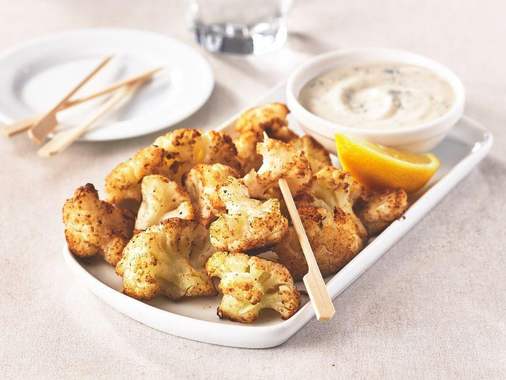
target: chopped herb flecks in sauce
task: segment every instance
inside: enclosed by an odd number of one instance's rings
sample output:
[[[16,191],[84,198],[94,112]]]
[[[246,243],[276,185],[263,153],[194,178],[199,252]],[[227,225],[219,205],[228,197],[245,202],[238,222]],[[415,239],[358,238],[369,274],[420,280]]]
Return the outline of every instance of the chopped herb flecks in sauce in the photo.
[[[400,64],[386,64],[378,63],[374,64],[339,67],[315,78],[306,84],[301,91],[300,100],[303,106],[316,115],[344,126],[376,129],[409,127],[433,120],[448,112],[454,101],[454,95],[453,90],[449,83],[430,70],[419,66]]]

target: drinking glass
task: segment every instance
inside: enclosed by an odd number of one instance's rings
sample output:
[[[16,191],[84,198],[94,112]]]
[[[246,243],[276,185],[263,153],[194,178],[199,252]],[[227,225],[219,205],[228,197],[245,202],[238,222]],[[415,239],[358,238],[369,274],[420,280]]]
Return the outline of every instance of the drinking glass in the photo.
[[[210,52],[220,52],[238,54],[260,54],[274,50],[282,46],[285,42],[287,37],[286,18],[287,13],[294,0],[186,0],[186,9],[188,21],[197,41]]]

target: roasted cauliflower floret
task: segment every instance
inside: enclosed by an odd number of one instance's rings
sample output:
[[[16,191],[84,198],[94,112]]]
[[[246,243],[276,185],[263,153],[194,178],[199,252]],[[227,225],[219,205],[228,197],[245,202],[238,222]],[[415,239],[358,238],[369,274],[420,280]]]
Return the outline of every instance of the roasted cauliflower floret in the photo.
[[[159,294],[164,295],[173,300],[185,297],[214,295],[216,292],[212,283],[204,269],[205,262],[213,252],[207,230],[201,225],[191,221],[174,218],[149,228],[133,237],[124,250],[123,257],[116,267],[116,272],[123,278],[123,292],[135,298],[149,300]]]
[[[365,226],[370,235],[375,235],[379,233],[384,229],[392,222],[400,217],[404,213],[408,206],[408,197],[406,191],[400,189],[395,190],[387,190],[377,193],[366,193],[363,201],[361,201],[357,207],[357,212],[358,216]]]
[[[332,166],[327,166],[316,173],[310,192],[314,196],[322,200],[333,209],[337,207],[352,218],[356,223],[359,234],[364,237],[368,234],[360,220],[355,214],[353,207],[365,191],[362,185],[357,181],[347,172]]]
[[[290,130],[287,125],[287,116],[289,111],[285,104],[278,103],[274,103],[250,109],[244,112],[235,123],[235,129],[239,134],[234,142],[237,148],[239,158],[243,165],[244,172],[246,173],[253,169],[258,169],[262,162],[262,157],[257,153],[256,148],[257,143],[263,141],[263,134],[264,132],[270,137],[286,142],[296,138],[298,136]]]
[[[204,147],[204,159],[202,163],[207,164],[224,164],[234,169],[239,175],[242,171],[241,163],[238,157],[237,150],[230,136],[221,132],[213,131],[208,131],[202,134],[202,139]]]
[[[129,208],[136,211],[142,199],[141,190],[141,182],[143,177],[153,174],[157,174],[172,178],[180,175],[179,170],[181,163],[177,158],[168,155],[162,148],[154,146],[150,146],[140,150],[131,158],[125,162],[121,163],[114,168],[106,178],[105,185],[108,201],[122,207]]]
[[[93,256],[97,254],[102,255],[109,264],[114,265],[121,259],[123,249],[131,237],[134,224],[134,219],[130,212],[119,208],[107,202],[99,200],[98,193],[92,184],[86,184],[75,191],[73,197],[66,201],[63,208],[63,220],[65,227],[65,235],[69,249],[74,255],[81,257]]]
[[[323,276],[334,274],[351,260],[363,248],[364,237],[359,230],[355,221],[351,214],[345,212],[338,207],[329,206],[326,202],[309,194],[301,194],[294,199],[296,205],[316,259]],[[293,227],[290,227],[289,233],[273,249],[276,253],[281,263],[286,266],[295,279],[300,279],[308,272],[308,267]]]
[[[264,202],[250,198],[246,187],[237,179],[229,177],[228,182],[219,189],[219,196],[228,211],[222,215],[210,225],[210,235],[213,246],[220,250],[236,252],[249,250],[272,245],[280,241],[286,233],[288,226],[288,220],[281,214],[279,199],[270,199]]]
[[[241,133],[251,130],[258,130],[262,132],[266,132],[268,136],[286,142],[298,137],[288,127],[287,117],[290,111],[284,103],[272,103],[261,106],[252,108],[243,112],[235,124],[235,130],[240,133]]]
[[[187,129],[176,129],[156,138],[153,145],[162,148],[168,153],[177,155],[183,162],[192,162],[196,161],[199,162],[203,161],[204,155],[201,138],[202,133],[199,130],[186,128]]]
[[[256,147],[257,143],[263,141],[263,132],[255,130],[251,130],[240,133],[233,141],[236,147],[241,164],[243,173],[247,173],[253,169],[257,169],[261,166],[262,162],[262,156],[257,153]]]
[[[284,320],[290,318],[298,309],[300,305],[300,296],[287,269],[281,264],[257,257],[251,257],[242,253],[215,252],[206,263],[206,269],[209,277],[220,277],[219,290],[224,295],[217,311],[219,317],[245,323],[251,323],[257,319],[262,309],[272,309],[278,312]]]
[[[279,192],[278,181],[281,178],[285,178],[293,195],[306,189],[310,186],[312,179],[312,173],[310,165],[304,151],[300,151],[290,144],[277,140],[266,137],[263,142],[257,144],[257,152],[263,156],[263,162],[258,171],[252,170],[243,178],[244,182],[248,189],[251,196],[255,198],[266,199],[271,198]]]
[[[183,176],[195,165],[201,163],[211,163],[220,162],[236,168],[240,168],[240,163],[237,157],[236,149],[230,137],[219,132],[211,131],[203,133],[193,129],[178,129],[156,139],[153,146],[142,149],[135,155],[127,161],[118,165],[106,178],[106,189],[109,201],[122,207],[127,207],[137,212],[141,199],[141,182],[143,177],[152,174],[162,175],[182,185]]]
[[[223,133],[215,131],[208,131],[204,132],[194,129],[177,129],[155,139],[154,145],[161,147],[170,154],[176,155],[182,163],[182,168],[179,170],[185,175],[194,165],[203,163],[207,164],[220,163],[225,164],[237,170],[241,170],[241,165],[237,156],[237,150],[230,137]],[[176,179],[179,183],[180,178]]]
[[[142,197],[142,202],[138,212],[135,227],[136,230],[144,230],[149,227],[170,218],[178,218],[190,220],[194,218],[194,211],[189,194],[175,182],[165,177],[158,175],[150,175],[143,178],[141,187]]]
[[[295,147],[298,151],[304,151],[306,156],[308,160],[313,173],[317,172],[324,167],[332,165],[329,153],[321,144],[312,137],[308,135],[305,135],[301,137],[290,141],[290,144]]]
[[[221,214],[226,212],[225,206],[218,194],[219,188],[227,181],[228,177],[238,177],[237,171],[230,167],[222,164],[216,164],[210,165],[204,164],[200,164],[191,169],[185,180],[185,186],[195,207],[197,215],[201,223],[207,226]]]

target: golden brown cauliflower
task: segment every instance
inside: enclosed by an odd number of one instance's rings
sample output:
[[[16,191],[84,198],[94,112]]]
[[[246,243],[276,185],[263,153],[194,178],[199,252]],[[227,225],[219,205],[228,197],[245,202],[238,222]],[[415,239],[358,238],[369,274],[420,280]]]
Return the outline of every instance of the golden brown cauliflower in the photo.
[[[355,221],[351,214],[345,212],[338,207],[329,206],[326,202],[309,194],[300,194],[294,200],[318,264],[323,276],[334,274],[345,265],[362,249],[364,242],[364,237],[359,230]],[[286,266],[295,279],[300,279],[308,272],[308,267],[293,227],[290,227],[290,231],[284,239],[273,248],[281,263]]]
[[[131,237],[134,223],[134,218],[129,211],[118,208],[107,202],[99,200],[98,193],[92,184],[86,184],[75,191],[73,197],[66,201],[63,208],[63,221],[65,225],[65,235],[69,249],[74,255],[81,257],[88,257],[98,254],[103,256],[108,263],[115,265],[121,258],[123,249]]]
[[[171,154],[176,155],[184,162],[202,162],[204,157],[204,152],[201,140],[201,132],[196,129],[176,129],[156,138],[153,145],[162,148],[167,152]]]
[[[237,150],[230,137],[223,133],[215,131],[208,131],[202,132],[195,129],[177,129],[155,139],[154,145],[159,146],[169,153],[176,155],[182,163],[182,167],[180,171],[185,175],[194,165],[203,163],[207,164],[220,163],[227,165],[237,170],[241,170],[241,165],[237,156]],[[173,178],[180,184],[180,178]]]
[[[281,264],[257,257],[251,257],[242,253],[215,252],[206,263],[206,269],[209,277],[220,277],[219,290],[224,295],[217,311],[219,317],[245,323],[254,322],[258,317],[262,309],[272,309],[278,312],[284,320],[290,318],[298,309],[300,305],[300,296],[287,269]]]
[[[130,159],[114,168],[106,178],[106,189],[109,201],[122,207],[127,207],[137,212],[141,199],[141,182],[143,177],[152,174],[162,175],[182,185],[182,179],[194,165],[201,163],[212,163],[219,162],[240,169],[240,163],[237,157],[236,149],[231,139],[228,135],[213,131],[203,133],[193,129],[178,129],[156,139],[153,146],[142,149]]]
[[[210,225],[210,235],[213,246],[220,250],[236,252],[269,246],[280,241],[286,233],[288,226],[288,220],[281,214],[279,199],[270,199],[264,202],[250,198],[246,187],[237,179],[229,177],[228,182],[219,189],[219,196],[225,205],[227,213],[222,215]]]
[[[141,182],[144,176],[153,174],[157,174],[172,178],[180,175],[180,162],[172,156],[169,156],[162,148],[154,146],[150,146],[140,150],[132,157],[128,160],[118,165],[110,172],[105,181],[105,186],[107,194],[107,200],[121,207],[129,208],[136,211],[142,199],[141,190]]]
[[[218,190],[226,181],[230,177],[238,177],[238,173],[231,167],[221,164],[214,164],[210,165],[204,164],[200,164],[191,169],[185,180],[185,186],[190,196],[196,210],[196,213],[201,223],[207,226],[220,215],[226,212],[225,206],[218,194]]]
[[[351,176],[351,174],[333,166],[326,166],[316,173],[311,188],[310,193],[325,202],[333,209],[337,207],[350,216],[356,222],[358,233],[364,237],[368,234],[361,221],[355,214],[353,207],[362,196],[365,191],[362,185]]]
[[[224,133],[213,131],[207,131],[201,135],[204,147],[204,159],[201,163],[208,164],[213,164],[217,163],[226,165],[234,169],[238,174],[242,173],[242,166],[237,154],[237,150],[230,136]]]
[[[299,151],[289,143],[285,143],[281,141],[266,137],[263,142],[257,144],[257,152],[263,156],[263,162],[258,171],[253,170],[246,174],[243,180],[248,189],[251,196],[255,198],[266,199],[276,196],[279,191],[278,180],[281,178],[285,178],[293,195],[305,190],[310,186],[312,179],[312,173],[310,165],[304,151]]]
[[[324,167],[332,165],[329,153],[321,144],[312,137],[308,135],[305,135],[301,137],[290,141],[290,144],[295,147],[298,151],[304,151],[306,156],[308,160],[313,173],[317,172]]]
[[[289,112],[288,108],[283,103],[272,103],[250,109],[244,112],[235,123],[235,129],[238,135],[234,142],[237,148],[239,158],[243,165],[244,172],[246,173],[253,169],[258,169],[262,162],[262,157],[257,153],[256,144],[262,141],[264,132],[270,137],[286,142],[296,138],[298,136],[290,130],[287,125],[287,116]]]
[[[135,226],[135,230],[144,230],[149,227],[170,218],[178,218],[190,220],[194,218],[194,211],[189,194],[174,181],[172,181],[165,177],[160,175],[150,175],[143,178],[141,187],[142,195],[142,202],[138,211]]]
[[[263,141],[263,132],[254,130],[250,130],[241,133],[233,140],[236,147],[241,164],[243,173],[246,173],[253,169],[258,169],[261,165],[262,161],[262,157],[257,153],[256,148],[257,143]]]
[[[173,300],[185,297],[215,295],[216,291],[210,279],[204,269],[205,262],[214,251],[209,242],[209,236],[206,228],[196,222],[175,218],[148,228],[133,237],[124,250],[123,257],[116,267],[116,272],[123,278],[123,292],[135,298],[149,300],[159,294],[164,295]]]
[[[235,124],[235,130],[240,133],[250,130],[258,130],[262,132],[266,132],[270,137],[287,142],[297,137],[287,126],[287,117],[290,111],[284,103],[271,103],[249,109],[243,112]]]
[[[406,191],[400,189],[395,190],[385,190],[378,193],[365,193],[364,199],[357,207],[357,213],[370,235],[375,235],[379,233],[384,229],[392,222],[400,217],[404,213],[408,206],[408,197]]]

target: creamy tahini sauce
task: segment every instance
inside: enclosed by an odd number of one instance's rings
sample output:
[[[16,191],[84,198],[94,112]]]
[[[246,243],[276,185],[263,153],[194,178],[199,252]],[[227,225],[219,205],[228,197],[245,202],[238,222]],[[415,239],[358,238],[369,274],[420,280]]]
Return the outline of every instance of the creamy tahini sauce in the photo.
[[[391,129],[415,126],[435,119],[448,112],[453,104],[455,97],[453,90],[449,83],[428,69],[414,65],[378,63],[374,64],[339,67],[317,77],[306,84],[301,91],[299,99],[302,105],[311,112],[323,118],[348,127],[375,129]]]

